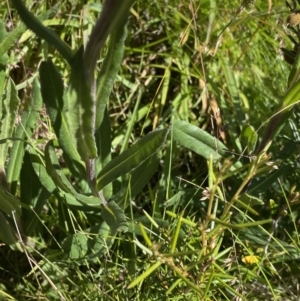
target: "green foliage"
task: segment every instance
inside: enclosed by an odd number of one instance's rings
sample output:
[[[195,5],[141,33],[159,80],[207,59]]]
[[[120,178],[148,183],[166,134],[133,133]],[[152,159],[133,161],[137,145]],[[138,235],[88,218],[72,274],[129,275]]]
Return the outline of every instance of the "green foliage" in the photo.
[[[0,238],[3,243],[0,296],[9,300],[24,300],[33,295],[51,300],[267,300],[299,300],[296,289],[299,279],[299,195],[298,146],[299,140],[299,46],[297,41],[300,28],[286,28],[286,17],[296,9],[275,1],[191,1],[159,1],[149,2],[106,0],[103,4],[69,1],[53,4],[13,0],[13,9],[0,4],[0,89],[2,96],[0,107]]]

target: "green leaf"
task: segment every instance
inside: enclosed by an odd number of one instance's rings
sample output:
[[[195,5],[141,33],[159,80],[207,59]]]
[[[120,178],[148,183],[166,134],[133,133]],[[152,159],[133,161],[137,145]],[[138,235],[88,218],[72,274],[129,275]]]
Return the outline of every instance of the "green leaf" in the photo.
[[[86,196],[78,193],[69,181],[63,172],[59,164],[55,151],[53,147],[53,143],[50,139],[45,148],[45,156],[46,168],[47,172],[53,181],[59,188],[68,193],[74,196],[78,202],[80,202],[85,205],[92,206],[99,208],[102,203],[101,199],[97,197],[91,196]]]
[[[245,118],[245,116],[241,107],[241,102],[239,94],[237,85],[232,69],[231,69],[229,61],[225,57],[221,57],[220,60],[221,65],[225,76],[225,82],[226,80],[228,90],[232,101],[233,107],[233,111],[236,116],[237,120],[237,121],[241,125]]]
[[[271,144],[272,140],[277,136],[292,113],[292,107],[299,101],[300,97],[300,80],[298,79],[288,91],[284,97],[282,103],[279,107],[277,111],[270,119],[264,133],[262,140],[257,149],[254,153],[258,154]]]
[[[34,148],[31,147],[27,149],[30,155],[30,159],[31,163],[36,175],[43,187],[45,187],[49,193],[53,193],[56,188],[56,186],[52,179],[48,174],[45,167],[44,163],[41,158],[37,153]]]
[[[126,150],[112,160],[102,169],[97,178],[97,187],[99,191],[106,185],[117,179],[119,177],[127,173],[136,168],[141,164],[148,158],[158,151],[162,147],[169,132],[170,128],[155,131],[148,134],[137,142],[130,148]]]
[[[104,116],[99,129],[97,130],[95,135],[98,153],[98,157],[95,161],[95,174],[99,173],[103,167],[111,161],[111,128],[110,121],[108,113],[106,108],[104,115]],[[109,199],[111,197],[113,189],[112,184],[108,184],[103,190],[103,194],[105,198]]]
[[[6,92],[5,97],[2,104],[2,109],[0,115],[1,120],[1,124],[0,139],[5,139],[12,136],[14,129],[15,120],[17,113],[19,104],[19,100],[15,86],[10,78],[7,83]],[[5,173],[5,164],[8,157],[8,143],[2,143],[0,146],[0,167],[1,181],[4,186],[7,186],[6,178]]]
[[[109,44],[108,51],[106,55],[98,77],[97,84],[96,107],[96,122],[95,129],[97,130],[100,126],[102,122],[104,114],[105,109],[115,81],[118,72],[121,64],[124,52],[124,41],[126,37],[127,33],[126,27],[122,23],[122,26],[113,32],[110,38]]]
[[[128,204],[125,203],[129,196],[128,191],[129,188],[130,192],[130,196],[133,200],[143,189],[149,182],[151,178],[157,170],[159,165],[159,157],[156,153],[154,155],[145,160],[142,164],[132,171],[131,175],[129,176],[127,181],[122,183],[123,185],[121,189],[116,194],[112,196],[111,200],[115,201],[121,208],[126,208]]]
[[[185,121],[175,120],[173,124],[173,135],[175,140],[183,146],[193,151],[207,159],[211,156],[215,160],[225,155],[227,150],[226,146],[217,139],[201,129]]]
[[[33,31],[36,35],[43,39],[51,45],[54,46],[67,62],[70,63],[72,59],[72,51],[69,46],[62,41],[56,34],[55,32],[48,28],[42,25],[42,23],[31,13],[27,9],[23,4],[21,0],[12,0],[12,1],[20,16],[22,20],[29,29]]]
[[[22,204],[25,204],[27,206],[23,210],[22,220],[23,222],[25,233],[30,236],[30,235],[35,234],[40,235],[39,231],[41,230],[42,224],[40,220],[40,215],[51,194],[45,186],[43,186],[36,173],[31,160],[32,156],[28,151],[25,154],[20,176],[20,197]]]
[[[288,78],[288,87],[289,87],[293,86],[295,82],[299,79],[300,71],[300,51],[296,46],[297,52],[294,53],[293,64],[293,65]],[[284,50],[285,58],[289,56],[289,54],[293,53],[295,51],[288,51],[287,49],[286,53]]]
[[[64,156],[67,156],[66,161],[67,164],[72,173],[79,179],[85,177],[85,168],[78,152],[76,148],[76,144],[72,141],[71,133],[69,130],[69,126],[64,112],[65,108],[64,100],[63,96],[64,92],[63,80],[52,61],[48,60],[47,62],[42,62],[39,69],[41,84],[41,91],[43,100],[46,105],[49,116],[60,145],[64,152]]]
[[[258,135],[254,128],[250,125],[243,125],[241,133],[241,142],[244,148],[247,148],[248,153],[250,153],[254,151],[258,137]]]
[[[77,233],[69,236],[64,240],[63,241],[61,245],[64,251],[64,252],[68,254],[69,258],[74,259],[80,259],[84,258],[87,254],[89,250],[88,245],[88,241],[89,239],[86,233]]]
[[[284,164],[277,169],[279,170],[276,170],[271,173],[270,173],[265,177],[259,178],[261,179],[257,182],[254,181],[249,190],[249,193],[254,194],[254,193],[263,192],[267,191],[271,186],[274,182],[278,181],[279,178],[287,178],[289,173],[290,173],[291,169],[290,165]]]
[[[21,207],[20,201],[14,196],[12,195],[1,186],[0,187],[0,210],[1,210],[7,214],[7,215],[12,217],[12,213],[13,211],[17,221],[20,220],[22,212]]]
[[[6,244],[9,245],[15,245],[18,250],[21,251],[22,251],[22,249],[21,245],[18,241],[17,234],[15,229],[10,223],[8,219],[0,211],[0,240]]]
[[[27,27],[22,24],[18,26],[14,29],[14,30],[5,35],[4,36],[0,34],[0,57],[2,57],[15,43],[21,35],[25,32],[26,28]],[[60,1],[51,8],[37,17],[41,21],[43,21],[53,16],[57,12],[61,5]],[[1,84],[0,86],[0,92],[1,90]],[[7,63],[7,58],[6,61]]]
[[[6,52],[9,50],[5,48],[3,44],[3,42],[7,36],[7,32],[6,32],[4,23],[0,19],[0,95],[4,95],[5,94],[4,90],[6,77],[6,72],[7,62],[9,58]],[[0,102],[0,110],[2,113],[2,102]]]
[[[63,199],[66,204],[71,208],[82,211],[87,212],[91,212],[96,213],[94,212],[99,212],[102,210],[101,201],[99,198],[92,196],[87,196],[79,194],[74,194],[74,195],[63,191],[59,191],[61,195],[59,199]]]
[[[10,152],[9,160],[7,170],[7,181],[10,186],[10,193],[15,194],[22,164],[25,147],[25,141],[32,136],[33,130],[36,126],[38,120],[40,116],[39,113],[42,107],[42,100],[40,92],[40,87],[39,83],[37,79],[33,80],[32,97],[29,103],[27,108],[25,108],[22,114],[21,121],[17,128],[16,132],[14,136],[14,142],[12,148]]]
[[[53,142],[51,139],[47,144],[45,148],[45,158],[46,168],[47,172],[52,179],[54,183],[64,191],[73,194],[71,193],[76,193],[76,192],[72,185],[66,177],[63,172],[63,171],[60,166],[53,146]]]
[[[124,213],[120,207],[114,202],[109,202],[107,205],[103,206],[103,211],[102,209],[101,215],[104,220],[109,226],[111,230],[112,235],[116,235],[117,231],[121,231],[126,232],[128,229],[128,225],[126,221],[126,217]]]
[[[104,221],[101,225],[97,225],[87,229],[85,229],[81,232],[71,235],[64,239],[61,245],[64,251],[64,252],[68,254],[69,258],[74,259],[82,259],[88,256],[92,257],[107,253],[112,245],[113,240],[110,236],[110,228]]]
[[[139,166],[135,169],[133,171],[130,180],[131,193],[130,194],[132,198],[136,197],[149,182],[151,178],[158,169],[159,163],[160,158],[157,153],[147,159]]]
[[[86,72],[82,56],[83,54],[83,47],[77,53],[74,58],[71,65],[71,74],[69,87],[67,93],[67,103],[66,116],[68,123],[69,130],[71,134],[72,140],[78,151],[83,161],[86,162],[87,160],[95,158],[97,154],[94,136],[94,120],[95,116],[93,99],[91,93],[91,86],[89,83]]]
[[[94,78],[93,77],[94,70],[96,66],[96,62],[102,48],[109,34],[121,26],[125,23],[129,13],[129,10],[134,1],[135,0],[125,0],[121,1],[117,0],[106,0],[103,5],[103,7],[100,18],[98,20],[92,32],[84,54],[84,58],[85,62],[88,72],[90,78]]]

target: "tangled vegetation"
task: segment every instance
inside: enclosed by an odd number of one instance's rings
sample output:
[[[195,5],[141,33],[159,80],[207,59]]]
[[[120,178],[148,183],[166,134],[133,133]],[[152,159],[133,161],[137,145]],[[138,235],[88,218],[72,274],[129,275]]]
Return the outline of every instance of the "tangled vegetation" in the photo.
[[[163,1],[106,0],[101,3],[75,0],[61,1],[14,1],[0,3],[0,90],[2,94],[0,109],[0,236],[1,245],[0,300],[123,300],[299,300],[300,256],[299,224],[300,200],[299,146],[300,52],[300,3],[270,0],[218,1]]]

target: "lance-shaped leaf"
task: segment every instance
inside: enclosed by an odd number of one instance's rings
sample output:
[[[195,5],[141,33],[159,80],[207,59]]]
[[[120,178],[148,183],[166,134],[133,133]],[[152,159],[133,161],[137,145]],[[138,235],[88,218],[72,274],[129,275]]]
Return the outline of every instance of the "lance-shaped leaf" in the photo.
[[[114,202],[109,202],[107,205],[103,206],[103,211],[102,209],[101,215],[104,220],[109,226],[111,230],[112,235],[116,235],[117,231],[121,231],[125,232],[128,230],[128,226],[125,215],[121,208]]]
[[[123,175],[138,167],[141,164],[148,158],[155,153],[162,147],[169,132],[170,128],[165,128],[165,129],[152,132],[148,134],[137,142],[130,148],[126,150],[122,153],[109,162],[101,171],[98,175],[97,179],[97,187],[100,191],[104,186],[113,181],[122,175]]]
[[[107,107],[105,111],[104,110],[104,115],[100,128],[96,131],[95,135],[98,153],[98,157],[95,161],[95,174],[99,173],[103,167],[111,161],[111,128],[110,121],[107,109]],[[107,185],[103,190],[104,197],[108,199],[111,197],[113,189],[112,184],[111,185]]]
[[[78,193],[69,181],[65,175],[60,167],[55,151],[53,147],[53,142],[49,141],[45,148],[45,156],[46,168],[47,172],[55,184],[61,189],[65,192],[70,194],[74,196],[77,201],[89,206],[94,206],[99,208],[102,203],[101,199],[97,197],[91,196],[86,196]]]
[[[47,110],[49,116],[56,135],[58,139],[61,148],[63,149],[64,153],[70,160],[66,160],[66,162],[71,171],[73,171],[74,176],[80,177],[80,175],[85,178],[85,169],[75,145],[72,140],[71,135],[64,111],[64,97],[63,99],[64,90],[63,81],[60,75],[52,61],[48,60],[47,62],[42,62],[39,69],[41,85],[41,91],[44,103],[46,104]]]
[[[13,211],[15,216],[18,222],[19,219],[20,221],[21,213],[22,213],[21,209],[20,202],[16,197],[12,195],[1,186],[0,187],[0,209],[8,215],[12,217],[12,213]]]
[[[15,43],[18,38],[27,30],[26,26],[22,24],[18,26],[12,31],[7,34],[3,37],[0,37],[0,57],[4,55]],[[48,10],[37,17],[40,21],[43,21],[54,15],[58,10],[60,7],[61,3],[59,2],[52,7]]]
[[[254,130],[253,126],[249,125],[243,125],[240,138],[241,138],[241,141],[243,148],[247,148],[247,152],[250,153],[253,151],[254,151],[256,144],[258,135],[256,131]]]
[[[102,48],[109,34],[121,25],[125,23],[129,13],[129,10],[134,1],[135,0],[106,0],[103,5],[101,15],[94,28],[92,32],[84,54],[84,57],[89,77],[93,79],[93,73],[96,66],[96,62]]]
[[[40,157],[32,147],[27,149],[30,154],[30,160],[35,173],[43,187],[50,193],[54,193],[58,199],[64,199],[67,205],[75,209],[88,212],[93,211],[98,211],[100,203],[100,199],[92,196],[88,197],[77,193],[73,188],[64,175],[61,176],[63,177],[62,181],[65,181],[66,185],[70,185],[69,189],[73,192],[71,193],[73,194],[65,192],[61,190],[57,194],[57,185],[53,181],[51,176],[47,173],[46,168]]]
[[[226,146],[217,139],[201,129],[185,121],[175,120],[173,124],[173,135],[175,140],[183,146],[193,151],[207,159],[211,156],[215,160],[219,158],[224,155],[227,149]]]
[[[142,164],[132,171],[132,173],[128,176],[126,181],[120,190],[116,194],[112,196],[111,200],[115,201],[121,208],[126,208],[127,203],[125,203],[125,200],[128,199],[128,191],[130,188],[130,197],[133,199],[138,195],[149,182],[154,173],[156,172],[159,165],[159,157],[157,153],[145,160]]]
[[[25,142],[29,136],[30,138],[36,125],[39,118],[39,112],[42,106],[42,98],[40,92],[40,87],[39,83],[36,78],[33,82],[32,97],[29,102],[22,114],[21,121],[17,128],[16,132],[14,136],[14,142],[12,148],[10,152],[9,160],[7,170],[7,181],[10,186],[10,191],[13,195],[16,190],[18,181],[20,176],[20,172],[22,164],[25,147]]]
[[[87,229],[85,229],[81,232],[71,235],[64,239],[61,245],[65,253],[72,259],[82,259],[88,256],[98,256],[105,253],[109,250],[112,245],[113,240],[110,235],[110,228],[104,221],[101,225],[97,225]]]
[[[0,54],[0,95],[2,95],[2,98],[5,98],[7,103],[7,97],[9,98],[5,91],[6,77],[6,64],[8,59],[8,55],[4,52],[3,51],[2,57]],[[7,150],[6,142],[5,144],[0,146],[0,181],[6,188],[7,186],[6,176],[5,172],[4,165],[6,157],[5,155]],[[7,32],[6,32],[4,23],[0,20],[0,48],[2,42],[5,38],[7,36]],[[2,132],[2,120],[4,117],[3,115],[5,114],[4,105],[3,101],[0,101],[0,128]],[[8,87],[8,92],[10,92],[10,90]],[[9,136],[7,136],[3,138],[7,138]],[[10,81],[10,85],[11,87],[11,83]],[[1,47],[0,50],[1,52]]]
[[[40,182],[34,169],[31,160],[31,155],[29,152],[25,152],[24,159],[21,171],[20,178],[20,197],[22,204],[31,209],[32,210],[24,210],[22,216],[22,220],[24,223],[24,229],[27,235],[31,235],[34,233],[38,233],[39,229],[38,226],[41,226],[40,215],[43,209],[51,194],[45,186]],[[36,159],[39,159],[38,155]],[[28,147],[32,149],[34,148]]]
[[[263,138],[261,142],[255,152],[255,154],[258,154],[270,145],[274,137],[278,135],[285,123],[292,113],[291,108],[299,101],[300,97],[300,80],[298,79],[292,86],[288,91],[284,97],[282,103],[279,107],[277,113],[272,116],[269,121],[264,133]]]
[[[70,82],[67,93],[67,103],[66,114],[70,135],[83,161],[85,162],[96,157],[96,148],[94,134],[94,124],[95,120],[94,103],[91,93],[91,86],[88,80],[83,60],[83,47],[77,52],[71,65],[71,73]]]
[[[124,41],[126,37],[127,32],[125,24],[121,24],[120,28],[117,28],[112,34],[110,38],[109,43],[108,51],[106,55],[98,77],[97,84],[96,107],[96,123],[95,128],[97,131],[102,122],[106,106],[113,87],[114,82],[120,67],[124,52]]]
[[[12,226],[8,218],[0,211],[0,241],[2,241],[8,245],[15,245],[16,249],[17,249],[20,251],[22,251],[22,247],[18,239],[17,230],[16,232],[15,227]]]
[[[57,187],[50,176],[48,174],[46,170],[45,164],[42,160],[42,159],[38,154],[34,148],[30,147],[29,149],[28,147],[28,151],[30,158],[31,163],[36,175],[43,187],[45,187],[49,193],[53,193],[54,191]]]
[[[66,61],[70,63],[72,58],[72,51],[69,46],[62,41],[56,34],[55,32],[50,29],[46,27],[31,13],[27,9],[24,5],[21,0],[12,0],[12,1],[20,16],[22,20],[30,30],[31,30],[38,36],[43,39],[51,45],[55,47],[59,53],[63,56]]]
[[[0,95],[5,95],[4,90],[6,79],[6,70],[8,58],[8,56],[6,52],[9,48],[7,49],[3,43],[3,42],[7,36],[8,35],[5,29],[5,26],[3,22],[1,20],[0,23]],[[2,102],[0,102],[0,112],[2,112]]]
[[[15,118],[18,108],[19,104],[19,100],[15,86],[12,80],[10,78],[7,83],[5,97],[2,104],[1,117],[1,126],[0,139],[5,139],[13,136],[12,135],[14,130],[14,126]],[[5,172],[5,163],[8,157],[8,143],[2,143],[0,146],[0,176],[2,184],[7,187]]]

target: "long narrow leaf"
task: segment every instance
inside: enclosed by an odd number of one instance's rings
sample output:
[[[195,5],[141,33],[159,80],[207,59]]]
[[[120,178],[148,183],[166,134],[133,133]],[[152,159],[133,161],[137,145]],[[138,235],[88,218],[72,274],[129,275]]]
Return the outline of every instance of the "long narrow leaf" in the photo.
[[[26,26],[22,24],[21,24],[3,38],[0,38],[0,57],[1,57],[13,46],[16,41],[26,30]],[[61,3],[59,2],[52,7],[48,10],[37,17],[39,21],[43,21],[54,15],[58,10],[60,7]]]
[[[7,214],[8,216],[12,217],[12,212],[14,212],[14,214],[17,220],[20,220],[22,211],[21,209],[20,202],[16,197],[12,195],[8,192],[1,186],[0,187],[0,210],[1,210]]]
[[[83,49],[81,48],[75,56],[71,66],[71,74],[70,83],[67,94],[67,106],[66,115],[69,129],[73,141],[83,161],[86,162],[87,160],[95,158],[97,154],[94,136],[94,132],[95,111],[94,102],[91,93],[91,86],[87,77],[84,64],[82,57]]]
[[[264,133],[263,138],[257,149],[255,153],[258,154],[273,140],[273,138],[277,136],[285,123],[292,113],[292,107],[299,101],[300,97],[300,80],[298,80],[288,91],[283,99],[282,103],[279,108],[277,113],[272,116],[266,128]]]
[[[70,194],[74,196],[78,201],[86,205],[93,206],[99,208],[102,203],[101,199],[97,197],[92,196],[88,196],[82,195],[78,193],[64,174],[62,169],[60,167],[55,151],[53,147],[53,142],[49,141],[45,148],[45,156],[46,168],[47,172],[55,184],[61,189],[65,192]]]
[[[110,237],[110,228],[104,221],[102,224],[94,226],[83,231],[69,236],[63,240],[62,245],[64,252],[68,254],[69,258],[74,259],[82,259],[88,256],[98,256],[103,253],[106,253],[111,246],[113,240]]]
[[[23,112],[20,123],[17,128],[16,132],[14,136],[15,141],[13,145],[10,153],[8,165],[7,170],[7,181],[10,186],[10,192],[15,195],[17,185],[19,178],[25,147],[25,141],[32,136],[33,130],[36,126],[39,116],[39,112],[42,107],[42,98],[40,92],[40,87],[39,83],[36,78],[33,83],[32,96],[31,100],[27,108]]]
[[[4,113],[1,117],[1,126],[0,139],[5,139],[12,136],[14,129],[15,117],[17,113],[19,104],[19,100],[15,86],[12,80],[9,78],[7,85],[6,91],[5,98],[2,105],[3,109],[1,113]],[[1,182],[5,181],[5,187],[6,185],[6,179],[1,178],[5,176],[5,163],[8,157],[8,143],[2,143],[0,146],[0,166]]]
[[[227,149],[226,146],[214,137],[209,134],[201,129],[185,121],[175,120],[173,124],[173,131],[174,139],[179,143],[185,147],[193,151],[207,159],[209,159],[211,155],[215,161],[219,158],[224,155]]]
[[[230,93],[232,103],[237,120],[239,124],[242,124],[245,118],[244,114],[241,107],[241,102],[235,78],[228,61],[226,58],[221,58],[220,61],[225,77],[229,93]]]
[[[54,46],[63,57],[66,61],[70,63],[72,59],[72,52],[68,45],[63,42],[56,34],[55,32],[50,29],[46,27],[31,13],[27,9],[24,5],[21,0],[12,0],[12,1],[20,16],[22,20],[30,30],[31,30],[38,36],[43,39],[51,45]]]
[[[96,131],[95,138],[96,136],[96,141],[98,152],[98,156],[96,160],[95,161],[95,174],[99,173],[103,167],[111,161],[111,127],[107,109],[106,109],[104,113],[104,116],[100,127],[98,131]],[[104,197],[108,199],[110,198],[112,193],[113,189],[112,185],[107,185],[103,191]]]
[[[16,244],[16,246],[21,252],[22,250],[22,248],[19,242],[18,241],[16,230],[14,228],[9,222],[8,217],[7,219],[1,211],[0,212],[0,240],[8,245],[11,245]]]
[[[135,169],[128,178],[128,185],[124,184],[122,189],[116,193],[118,194],[113,195],[111,200],[113,200],[122,208],[126,208],[128,204],[126,200],[128,196],[128,189],[130,189],[130,197],[133,199],[138,195],[149,182],[154,173],[156,172],[159,164],[159,157],[156,153],[154,155],[145,160],[142,164]]]
[[[8,49],[5,48],[2,44],[3,42],[6,38],[8,34],[7,34],[4,23],[1,20],[0,22],[0,95],[4,95],[4,90],[6,78],[6,70],[7,66],[8,56],[6,52]],[[2,102],[0,102],[0,112],[2,112]],[[3,114],[1,113],[0,113],[1,115]]]
[[[130,148],[125,151],[111,161],[102,169],[97,178],[97,187],[99,191],[106,185],[121,176],[136,168],[141,164],[148,158],[159,150],[164,143],[167,136],[169,132],[170,128],[165,129],[152,132],[141,139]]]
[[[113,84],[120,67],[121,62],[123,57],[124,49],[124,41],[126,37],[127,31],[125,25],[122,24],[122,26],[113,32],[110,38],[109,47],[99,74],[97,82],[96,108],[97,115],[96,116],[96,122],[95,129],[97,130],[100,126],[102,122],[106,106],[113,87]]]
[[[64,152],[64,155],[68,157],[69,160],[65,160],[71,170],[75,173],[74,176],[81,177],[85,178],[85,168],[82,162],[76,147],[75,143],[73,143],[67,120],[66,119],[64,111],[65,110],[64,97],[63,98],[64,90],[63,81],[60,75],[52,61],[48,60],[47,62],[42,62],[39,69],[41,85],[41,91],[43,100],[46,105],[49,116],[60,145]]]
[[[110,202],[105,206],[103,206],[103,211],[102,209],[101,215],[104,220],[109,226],[111,230],[112,235],[116,235],[117,231],[121,231],[125,232],[128,230],[128,226],[126,221],[126,217],[124,213],[118,205],[114,202]]]
[[[84,57],[89,76],[92,78],[93,73],[96,66],[96,62],[102,48],[109,34],[117,28],[126,20],[129,13],[129,10],[134,1],[135,0],[106,0],[104,3],[101,15],[94,28],[92,32],[84,54]]]
[[[39,218],[40,214],[49,198],[51,194],[43,184],[39,180],[36,174],[31,161],[31,156],[29,152],[26,152],[25,154],[20,176],[20,197],[22,204],[26,205],[31,209],[23,210],[22,219],[25,229],[24,229],[27,235],[32,235],[34,232],[38,234],[40,229],[36,226],[41,225]]]

